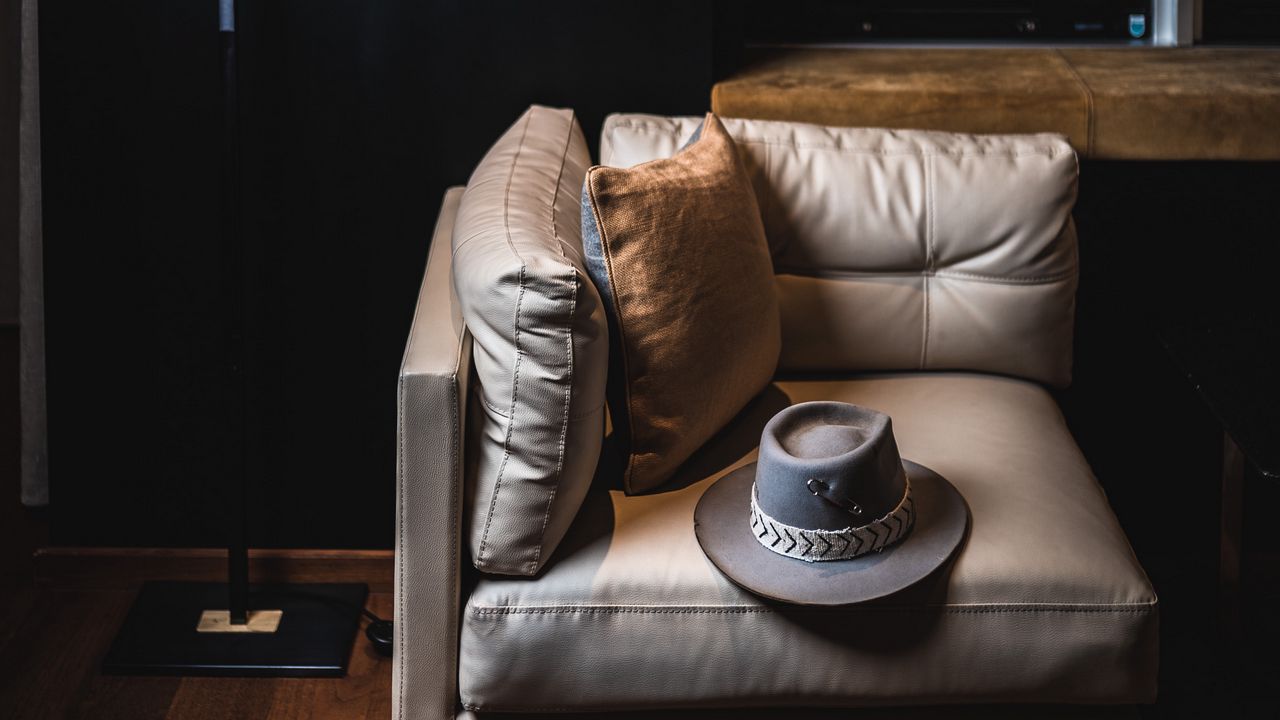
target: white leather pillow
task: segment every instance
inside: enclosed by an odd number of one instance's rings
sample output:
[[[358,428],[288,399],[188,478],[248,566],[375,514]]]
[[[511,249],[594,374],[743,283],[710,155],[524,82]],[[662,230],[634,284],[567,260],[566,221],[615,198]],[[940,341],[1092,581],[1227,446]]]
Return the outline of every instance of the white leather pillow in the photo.
[[[788,122],[723,118],[751,177],[774,258],[782,328],[781,371],[842,372],[873,370],[972,370],[1012,375],[1060,387],[1070,382],[1077,267],[1076,234],[1071,218],[1078,172],[1076,156],[1062,135],[974,135],[928,131],[830,127]],[[702,120],[631,114],[607,117],[601,143],[601,163],[621,167],[673,155]]]
[[[468,433],[474,462],[466,481],[471,555],[477,569],[497,574],[532,575],[540,569],[565,533],[589,487],[599,456],[604,430],[604,391],[608,360],[607,325],[600,298],[583,267],[579,194],[591,157],[572,111],[533,106],[496,142],[473,173],[461,199],[453,234],[453,280],[464,319],[473,337],[473,355],[478,384],[479,432]]]

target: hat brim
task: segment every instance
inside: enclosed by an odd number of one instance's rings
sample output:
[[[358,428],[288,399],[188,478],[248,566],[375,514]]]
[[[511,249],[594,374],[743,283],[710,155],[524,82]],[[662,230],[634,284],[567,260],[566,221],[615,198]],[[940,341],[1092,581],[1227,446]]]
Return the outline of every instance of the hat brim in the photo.
[[[960,493],[944,478],[920,464],[904,461],[917,511],[913,530],[902,540],[886,549],[848,560],[809,562],[777,554],[758,543],[749,526],[750,493],[755,477],[756,463],[739,468],[716,481],[701,497],[694,513],[695,532],[702,549],[715,566],[737,585],[766,598],[799,605],[835,606],[859,603],[891,595],[926,578],[949,559],[964,539],[969,521],[969,508]]]

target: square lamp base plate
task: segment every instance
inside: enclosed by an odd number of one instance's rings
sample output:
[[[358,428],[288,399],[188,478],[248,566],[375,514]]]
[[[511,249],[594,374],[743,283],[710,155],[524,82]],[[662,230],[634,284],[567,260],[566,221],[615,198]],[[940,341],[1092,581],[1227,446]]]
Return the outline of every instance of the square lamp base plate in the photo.
[[[102,664],[104,674],[118,675],[236,676],[245,677],[344,677],[367,594],[367,586],[360,584],[321,584],[251,585],[249,593],[250,623],[244,626],[230,626],[226,583],[149,582],[144,585]]]

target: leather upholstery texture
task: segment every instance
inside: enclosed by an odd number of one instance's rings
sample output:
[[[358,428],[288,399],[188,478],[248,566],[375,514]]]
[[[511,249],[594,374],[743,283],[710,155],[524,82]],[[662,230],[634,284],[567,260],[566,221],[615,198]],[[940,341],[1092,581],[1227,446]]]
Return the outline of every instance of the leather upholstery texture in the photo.
[[[610,415],[616,436],[624,439],[626,461],[622,471],[624,488],[639,493],[659,487],[687,458],[737,414],[748,401],[771,381],[777,367],[780,341],[778,310],[770,255],[754,192],[733,141],[715,116],[708,113],[698,140],[671,157],[628,169],[592,167],[582,189],[583,232],[587,269],[603,296],[610,323],[612,361],[608,385]]]
[[[781,369],[790,371],[971,370],[1006,374],[1060,387],[1070,383],[1078,247],[1071,212],[1076,196],[1078,163],[1065,138],[1052,134],[987,136],[921,131],[826,127],[796,123],[724,118],[750,172],[774,258],[782,327]],[[600,162],[622,168],[673,154],[694,131],[701,119],[614,114],[604,122]]]
[[[538,571],[565,532],[590,484],[599,455],[604,431],[604,393],[608,359],[607,325],[599,296],[583,267],[579,194],[590,159],[586,143],[572,111],[533,106],[494,144],[474,172],[461,199],[452,236],[454,282],[461,310],[473,338],[480,414],[473,475],[468,482],[469,542],[474,566],[489,573],[528,575]]]
[[[428,262],[408,338],[398,381],[396,511],[395,622],[392,705],[394,718],[452,719],[457,702],[457,640],[459,632],[463,477],[463,451],[466,402],[472,363],[472,344],[450,278],[450,237],[463,188],[453,188],[446,193],[431,243]]]
[[[1155,694],[1158,601],[1054,401],[1040,386],[1021,380],[968,373],[914,373],[774,383],[730,427],[684,466],[675,491],[630,497],[604,483],[591,492],[578,519],[544,572],[536,579],[481,578],[467,601],[462,620],[459,675],[461,701],[471,710],[552,712],[670,707],[845,706],[995,702],[1090,703],[1148,702]],[[970,534],[951,565],[913,588],[880,601],[842,608],[804,608],[772,604],[738,588],[715,569],[696,543],[692,518],[697,499],[718,476],[753,459],[763,425],[779,408],[809,400],[841,400],[889,413],[902,456],[941,473],[963,493],[973,513]]]

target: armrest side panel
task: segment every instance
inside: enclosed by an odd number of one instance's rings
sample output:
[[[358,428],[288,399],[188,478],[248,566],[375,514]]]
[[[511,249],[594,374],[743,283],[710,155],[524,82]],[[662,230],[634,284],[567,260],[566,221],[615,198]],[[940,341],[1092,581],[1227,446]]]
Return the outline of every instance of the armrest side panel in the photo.
[[[393,717],[397,720],[441,720],[454,718],[457,707],[457,671],[458,653],[465,404],[471,359],[471,340],[463,321],[451,284],[451,231],[463,188],[452,188],[446,193],[435,231],[399,378],[395,595],[395,636],[393,664]]]

